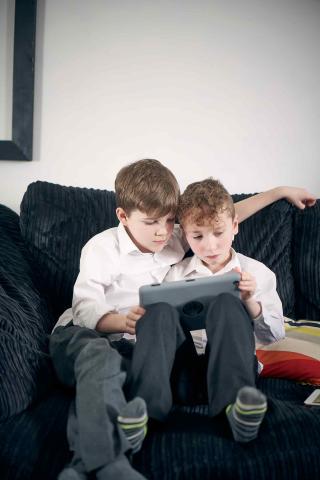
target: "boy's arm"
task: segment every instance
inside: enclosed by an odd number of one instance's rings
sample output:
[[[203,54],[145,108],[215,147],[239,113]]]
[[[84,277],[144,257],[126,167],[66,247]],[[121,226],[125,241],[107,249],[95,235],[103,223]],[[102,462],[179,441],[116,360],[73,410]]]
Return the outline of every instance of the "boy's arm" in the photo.
[[[254,325],[254,329],[258,342],[264,344],[272,343],[285,337],[284,320],[283,316],[282,303],[276,289],[276,278],[275,274],[266,268],[265,272],[257,292],[256,291],[255,299],[261,306],[261,314],[253,320]]]
[[[247,267],[252,269],[252,272],[241,270],[237,266],[233,270],[239,272],[241,276],[238,287],[240,291],[241,299],[253,321],[255,335],[259,343],[264,344],[268,344],[279,340],[285,336],[283,314],[281,301],[276,289],[276,275],[267,267],[259,262],[252,262],[252,259],[246,259],[250,262]]]
[[[302,209],[313,206],[316,202],[316,197],[303,188],[281,186],[255,195],[247,199],[235,203],[236,214],[238,215],[239,223],[245,220],[252,215],[263,208],[276,201],[284,198],[298,208]]]
[[[109,312],[113,312],[117,309],[115,305],[107,303],[105,292],[111,286],[117,271],[117,266],[111,251],[102,247],[94,242],[90,241],[83,249],[81,253],[80,266],[80,271],[74,286],[72,303],[73,323],[80,326],[95,329],[100,319]],[[119,324],[119,328],[113,331],[121,332],[122,324]]]

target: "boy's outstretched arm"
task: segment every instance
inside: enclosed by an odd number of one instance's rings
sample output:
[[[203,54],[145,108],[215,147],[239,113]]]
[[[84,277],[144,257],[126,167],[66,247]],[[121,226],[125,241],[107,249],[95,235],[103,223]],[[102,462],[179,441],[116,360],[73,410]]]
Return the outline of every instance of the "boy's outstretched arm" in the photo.
[[[308,208],[316,204],[316,197],[303,188],[282,186],[255,195],[247,199],[235,203],[235,209],[238,216],[239,223],[245,220],[258,211],[272,203],[280,199],[284,198],[298,208],[303,209],[307,206]]]

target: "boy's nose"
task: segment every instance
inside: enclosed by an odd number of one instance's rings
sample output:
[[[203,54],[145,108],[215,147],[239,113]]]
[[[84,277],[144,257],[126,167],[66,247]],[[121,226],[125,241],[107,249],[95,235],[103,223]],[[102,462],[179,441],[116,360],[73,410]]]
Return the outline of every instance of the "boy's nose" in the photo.
[[[207,240],[206,245],[206,249],[211,253],[213,253],[216,249],[216,240],[213,236]]]
[[[168,228],[165,226],[159,226],[159,227],[156,232],[156,235],[159,236],[166,236],[168,232]]]

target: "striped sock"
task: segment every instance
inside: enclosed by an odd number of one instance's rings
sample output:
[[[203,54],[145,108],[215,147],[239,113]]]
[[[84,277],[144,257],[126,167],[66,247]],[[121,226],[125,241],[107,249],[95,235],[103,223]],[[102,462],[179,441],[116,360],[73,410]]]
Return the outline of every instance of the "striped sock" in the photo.
[[[246,386],[239,389],[235,404],[230,404],[226,409],[226,414],[235,440],[239,442],[248,442],[256,438],[261,424],[267,409],[267,400],[265,395],[257,389],[253,387]]]
[[[119,427],[121,428],[130,444],[133,454],[139,451],[141,447],[147,432],[147,420],[148,422],[147,410],[145,402],[141,397],[135,397],[134,399],[127,403],[126,407],[120,412],[117,419]]]

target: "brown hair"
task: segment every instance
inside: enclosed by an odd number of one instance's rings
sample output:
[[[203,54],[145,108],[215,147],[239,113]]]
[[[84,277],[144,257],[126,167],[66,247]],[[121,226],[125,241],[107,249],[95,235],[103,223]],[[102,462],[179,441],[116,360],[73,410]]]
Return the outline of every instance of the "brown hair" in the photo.
[[[178,204],[180,192],[178,184],[176,179],[172,172],[157,160],[149,159],[143,159],[130,164],[122,168],[116,176],[115,185],[116,198],[117,206],[123,208],[128,216],[133,210],[137,209],[149,215],[160,217],[166,215],[171,212],[175,214]]]
[[[236,212],[235,211],[232,198],[223,185],[219,181],[211,177],[202,181],[193,183],[189,185],[181,196],[180,199],[177,215],[182,226],[187,220],[198,225],[202,225],[212,222],[220,213],[227,212],[233,220]]]

